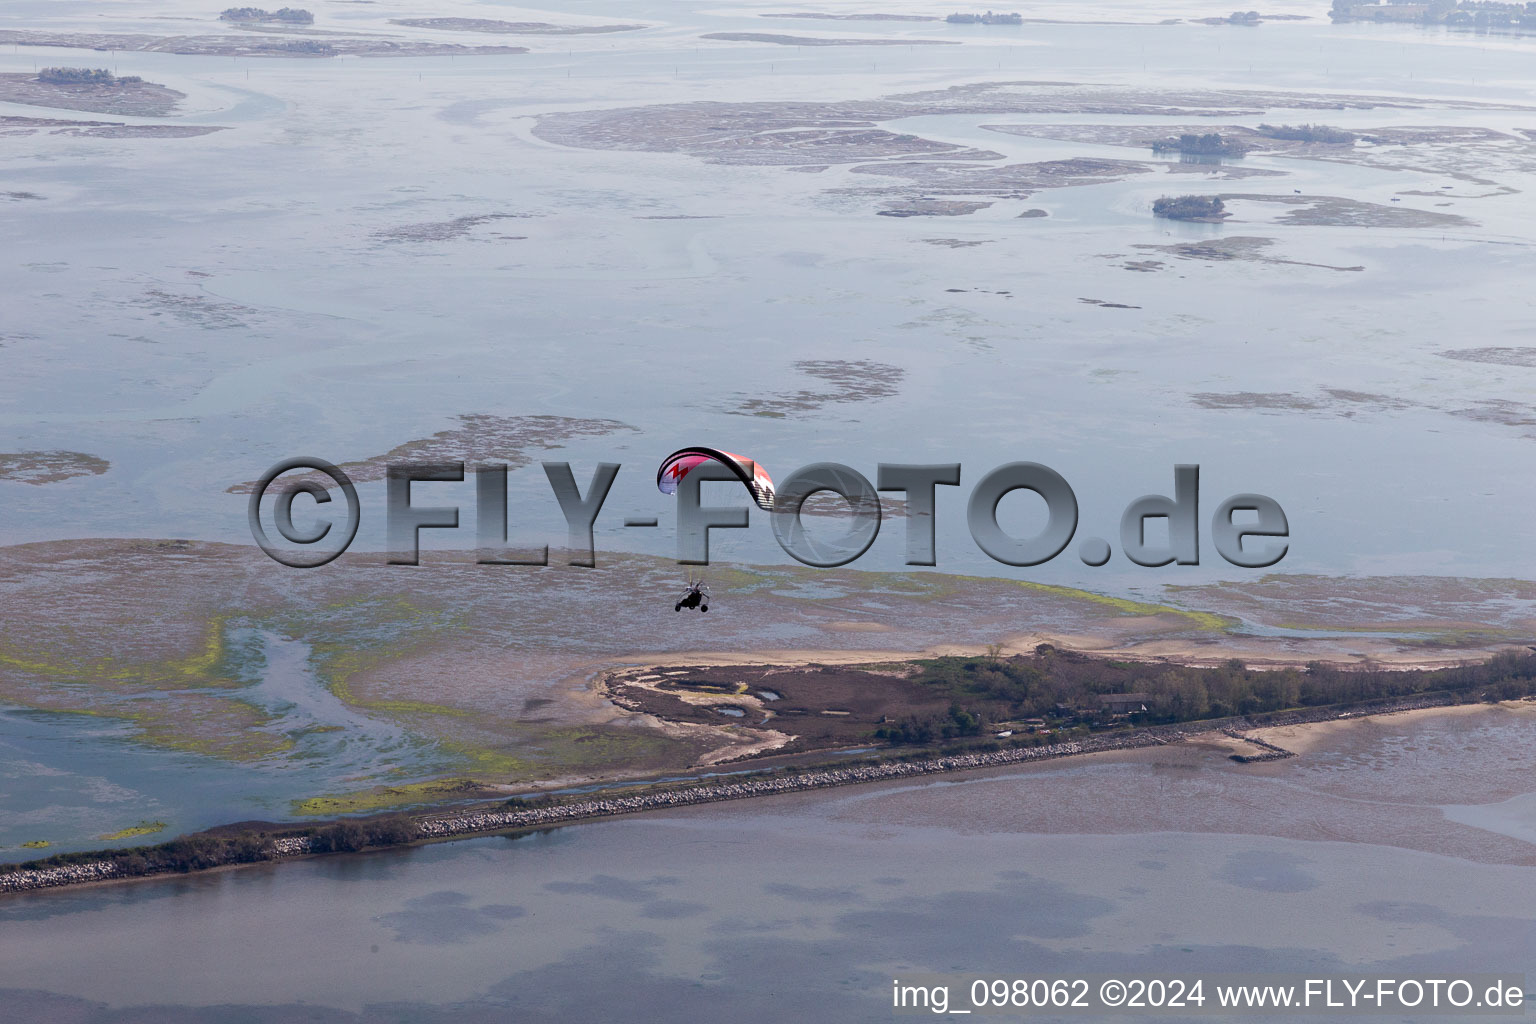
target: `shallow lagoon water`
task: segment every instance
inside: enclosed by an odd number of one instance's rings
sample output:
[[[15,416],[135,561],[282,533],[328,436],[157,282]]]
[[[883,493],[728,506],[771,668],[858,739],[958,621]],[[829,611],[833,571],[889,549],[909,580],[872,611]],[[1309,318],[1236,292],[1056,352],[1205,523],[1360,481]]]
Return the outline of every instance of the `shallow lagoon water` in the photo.
[[[169,836],[246,817],[262,817],[286,805],[283,795],[292,789],[289,781],[267,781],[259,770],[209,757],[150,749],[131,741],[131,724],[76,714],[57,714],[12,708],[0,712],[0,793],[4,793],[5,813],[0,820],[0,843],[9,861],[31,855],[19,845],[44,839],[53,844],[42,854],[71,849],[121,846],[122,842],[94,841],[95,836],[109,834],[141,821],[162,821]]]
[[[265,728],[299,737],[301,758],[310,757],[326,761],[334,772],[349,773],[387,766],[393,756],[412,761],[413,743],[406,731],[391,723],[359,712],[332,694],[315,674],[307,644],[251,630],[250,639],[260,643],[262,654],[257,681],[241,694],[241,698],[279,716]],[[330,741],[343,749],[324,749]]]
[[[1527,842],[1536,843],[1536,794],[1522,794],[1507,801],[1490,805],[1448,805],[1443,810],[1448,819],[1483,829],[1509,835]]]
[[[566,14],[651,23],[643,32],[533,40],[528,55],[386,60],[259,60],[116,52],[114,66],[187,91],[186,120],[231,129],[195,140],[113,140],[37,134],[0,155],[4,179],[46,198],[0,207],[16,256],[2,265],[0,420],[19,449],[67,448],[110,458],[107,474],[40,487],[0,480],[0,540],[166,535],[246,541],[245,495],[227,490],[293,453],[362,460],[457,424],[459,414],[598,416],[637,428],[518,453],[525,457],[625,463],[597,531],[598,550],[673,554],[670,509],[654,491],[650,465],[673,447],[707,436],[783,472],[810,461],[963,461],[966,487],[938,489],[938,570],[1046,581],[1157,601],[1163,584],[1253,577],[1206,554],[1201,567],[1083,566],[1072,547],[1046,566],[1014,570],[985,558],[963,528],[966,492],[987,468],[1024,457],[1054,466],[1078,492],[1081,537],[1118,538],[1119,512],[1135,495],[1168,490],[1175,462],[1199,461],[1207,511],[1220,495],[1259,489],[1287,507],[1295,536],[1283,572],[1528,576],[1519,538],[1535,492],[1527,473],[1532,369],[1444,359],[1446,349],[1528,344],[1534,167],[1517,142],[1454,168],[1523,190],[1506,196],[1438,171],[1256,156],[1241,163],[1288,175],[1208,183],[1138,149],[1032,139],[984,129],[983,124],[1133,124],[1157,132],[1192,115],[1087,113],[917,115],[881,127],[998,151],[1014,162],[1082,155],[1147,162],[1149,174],[1005,199],[969,217],[880,218],[877,175],[707,163],[689,154],[559,147],[532,130],[550,112],[671,103],[865,100],[991,80],[1075,81],[1124,91],[1254,89],[1253,107],[1211,124],[1324,120],[1347,127],[1486,126],[1518,136],[1536,111],[1435,106],[1439,100],[1536,106],[1535,42],[1376,26],[1031,25],[998,33],[926,23],[818,22],[759,18],[770,9],[575,5]],[[302,733],[284,793],[313,794],[308,773],[372,783],[377,771],[410,757],[388,723],[360,717],[317,688],[279,693],[292,673],[250,687],[249,699],[284,716],[273,728]],[[1449,209],[1478,223],[1449,231],[1276,224],[1281,208],[1234,202],[1241,223],[1194,225],[1152,221],[1150,201],[1171,190],[1334,194],[1382,204],[1402,189],[1438,190],[1451,180],[1454,198],[1404,196],[1405,205]],[[103,21],[78,8],[14,7],[9,27],[171,32],[165,13],[207,24],[205,10],[118,7]],[[894,397],[837,401],[796,365],[816,359],[875,360],[902,371]],[[565,527],[537,465],[511,473],[512,542],[559,543]],[[954,47],[779,47],[700,40],[712,30],[958,38]],[[1274,258],[1367,269],[1354,274],[1290,264],[1188,260],[1153,247],[1236,235],[1274,237]],[[1427,97],[1421,108],[1305,110],[1264,90]],[[716,532],[716,560],[787,563],[760,515],[751,530]],[[459,532],[426,531],[427,550],[473,544],[473,483],[423,485],[425,499],[462,507]],[[395,242],[390,230],[501,213],[495,232],[431,242]],[[817,631],[766,621],[731,638],[739,647],[797,646]],[[904,521],[888,521],[859,568],[902,569]],[[360,549],[383,547],[383,484],[364,482]],[[102,57],[94,51],[12,48],[0,69]],[[246,768],[186,772],[186,822],[213,823],[191,791]],[[742,415],[746,401],[820,394],[784,418]],[[1293,395],[1294,405],[1203,407],[1192,395]],[[1017,494],[999,510],[1008,527],[1030,531],[1042,513]],[[72,770],[70,742],[37,737],[50,770]],[[584,613],[545,645],[579,652],[589,629]],[[144,794],[129,817],[163,817],[164,796]],[[624,530],[628,513],[660,513],[658,531]],[[784,591],[815,602],[839,591],[804,582]],[[1314,631],[1252,625],[1255,636],[1309,636]],[[1328,400],[1329,388],[1376,397],[1374,404]],[[368,24],[377,12],[347,10],[336,24]],[[112,747],[115,727],[93,723],[87,733]],[[14,116],[71,115],[6,103]],[[1124,269],[1148,258],[1165,264],[1154,274]]]
[[[533,117],[548,111],[695,100],[860,99],[987,79],[1055,79],[1148,88],[1302,89],[1531,103],[1530,41],[1321,23],[1272,23],[1255,30],[1192,25],[1030,25],[1001,34],[929,24],[800,22],[756,17],[763,7],[685,12],[669,5],[611,12],[655,25],[644,32],[533,41],[534,53],[497,58],[301,61],[116,54],[117,66],[186,89],[191,119],[234,127],[205,139],[143,142],[35,137],[3,159],[6,178],[49,198],[4,210],[23,257],[6,267],[10,380],[0,413],[23,446],[83,449],[112,459],[107,476],[44,489],[3,482],[5,541],[102,534],[245,539],[244,500],[224,489],[296,451],[361,459],[449,426],[459,412],[585,414],[627,421],[641,433],[566,443],[559,458],[624,461],[600,546],[670,554],[671,525],[643,470],[689,436],[719,437],[782,472],[814,460],[963,460],[968,484],[999,462],[1031,457],[1061,470],[1080,495],[1082,536],[1114,537],[1119,510],[1135,495],[1168,488],[1174,462],[1200,461],[1210,497],[1254,489],[1278,497],[1297,525],[1287,571],[1508,574],[1507,543],[1531,497],[1525,475],[1497,473],[1526,455],[1523,429],[1460,414],[1484,401],[1529,402],[1523,375],[1438,358],[1444,348],[1518,343],[1533,219],[1518,195],[1455,202],[1479,227],[1454,231],[1287,227],[1265,221],[1212,227],[1152,223],[1144,208],[1164,191],[1211,186],[1161,172],[1002,202],[972,217],[880,219],[870,200],[827,197],[828,187],[880,184],[869,176],[705,164],[689,156],[552,147],[528,134]],[[817,408],[784,420],[736,416],[742,395],[803,389],[795,361],[876,358],[908,371],[898,398]],[[1382,202],[1401,188],[1439,189],[1441,175],[1254,157],[1291,176],[1220,183],[1220,191],[1322,191]],[[1125,273],[1105,253],[1145,259],[1133,246],[1243,233],[1275,236],[1277,258],[1368,267],[1362,275],[1278,265],[1178,262],[1158,274]],[[1332,386],[1422,403],[1422,407],[1333,412],[1317,424],[1298,413],[1192,407],[1192,392],[1315,392]],[[1164,124],[1170,117],[1097,114],[921,117],[892,123],[1028,159],[1075,149],[979,130],[978,121]],[[1506,110],[1284,110],[1228,120],[1527,127],[1527,115]],[[696,33],[717,29],[963,38],[953,47],[802,48],[709,42]],[[516,213],[500,229],[523,240],[381,244],[377,231],[483,213]],[[1022,575],[1119,593],[1165,581],[1118,559],[1091,571],[1069,554]],[[544,541],[562,525],[537,469],[512,474],[516,540]],[[964,493],[940,489],[942,569],[1001,573],[963,533]],[[721,558],[784,559],[763,524],[721,539]],[[155,306],[154,290],[242,308],[226,314]],[[896,568],[903,549],[892,527],[861,564]],[[468,545],[472,488],[429,488],[466,509],[463,536],[428,543]],[[648,535],[617,526],[624,513],[663,512],[663,529]],[[1239,575],[1207,551],[1206,565],[1178,570],[1177,581]],[[70,51],[15,51],[0,66],[21,69]],[[119,12],[111,28],[166,31],[144,15]],[[1478,500],[1439,502],[1417,486],[1427,464],[1441,492]],[[382,546],[382,515],[366,515],[359,546]],[[1135,149],[1082,145],[1077,154],[1150,159]],[[972,249],[932,247],[930,237],[984,241]],[[382,486],[363,485],[366,509],[382,509]],[[1528,193],[1529,171],[1494,175]],[[1142,308],[1107,309],[1079,304],[1083,296]],[[1039,222],[1012,219],[1030,206],[1052,212]]]
[[[105,1024],[148,1012],[175,1021],[289,1019],[298,1012],[319,1021],[524,1019],[528,1020],[887,1020],[890,980],[919,974],[1184,976],[1228,972],[1445,976],[1474,971],[1526,974],[1532,971],[1535,846],[1517,863],[1484,863],[1380,843],[1303,840],[1263,834],[1266,780],[1216,756],[1157,771],[1192,809],[1218,784],[1248,803],[1253,834],[1186,832],[1145,805],[1121,835],[1079,831],[1017,827],[1011,808],[1047,799],[1064,811],[1096,803],[1113,758],[922,782],[797,795],[584,825],[520,839],[488,838],[396,852],[9,898],[0,904],[0,936],[10,939],[0,975],[8,1005],[41,1021],[89,1011]],[[1408,764],[1386,753],[1400,778],[1438,778],[1457,754],[1444,747],[1445,724],[1428,719],[1389,731],[1445,758]],[[1380,760],[1379,737],[1337,735],[1319,751]],[[1528,727],[1521,717],[1484,712],[1474,725],[1499,737]],[[1377,819],[1383,839],[1395,832],[1392,809]],[[176,950],[174,972],[162,971],[167,948]]]
[[[656,24],[640,34],[538,41],[516,58],[299,61],[12,49],[0,70],[101,61],[188,92],[186,121],[232,129],[195,140],[15,139],[0,157],[4,186],[46,197],[0,207],[10,256],[0,264],[0,417],[9,450],[65,448],[110,458],[108,474],[39,488],[0,480],[0,541],[127,535],[245,541],[245,498],[226,489],[294,453],[363,460],[479,413],[612,417],[639,431],[567,442],[532,457],[625,462],[598,548],[670,554],[671,531],[623,532],[621,515],[662,512],[649,470],[662,453],[705,436],[783,471],[813,461],[964,461],[968,485],[994,464],[1029,457],[1059,469],[1079,493],[1082,536],[1116,537],[1119,510],[1135,495],[1168,488],[1174,462],[1200,461],[1207,498],[1256,489],[1282,501],[1296,532],[1287,572],[1530,576],[1527,554],[1532,370],[1444,359],[1446,349],[1529,345],[1533,169],[1520,165],[1386,169],[1276,158],[1251,160],[1289,176],[1216,183],[1167,171],[1002,201],[968,218],[878,218],[872,176],[707,164],[687,154],[560,148],[533,135],[534,117],[555,111],[677,102],[864,99],[987,80],[1058,79],[1146,89],[1288,89],[1536,104],[1531,41],[1374,26],[1029,25],[1018,31],[763,19],[764,5],[691,11],[674,4],[568,4],[568,12]],[[996,974],[1216,970],[1529,971],[1534,937],[1528,792],[1467,792],[1455,760],[1421,758],[1400,740],[1252,771],[1085,764],[991,781],[803,797],[585,826],[516,842],[500,839],[0,901],[6,1010],[40,1020],[142,1012],[158,1019],[586,1019],[881,1020],[895,972],[977,969]],[[15,711],[0,715],[4,844],[21,843],[42,827],[88,837],[154,818],[179,831],[284,808],[288,799],[409,753],[396,733],[311,686],[292,641],[280,641],[249,696],[305,735],[291,763],[251,767],[133,747],[113,721]],[[1400,190],[1441,190],[1454,170],[1496,179],[1519,193],[1403,200],[1478,222],[1443,230],[1292,226],[1263,209],[1223,226],[1158,224],[1146,208],[1165,191],[1311,192],[1385,203]],[[1164,584],[1249,576],[1219,563],[1169,571],[1084,567],[1071,556],[1019,573],[985,560],[963,531],[964,490],[940,489],[941,567],[1149,596]],[[980,123],[1187,124],[1189,116],[1079,114],[919,117],[888,125],[1035,160],[1082,154],[1154,162],[1148,152],[1007,137]],[[874,359],[906,371],[895,398],[815,405],[782,418],[740,416],[743,400],[815,388],[797,362]],[[1536,129],[1529,110],[1287,110],[1283,100],[1231,123],[1326,121],[1352,128],[1430,124]],[[158,16],[195,10],[25,3],[0,11],[7,27],[176,31]],[[962,47],[803,48],[700,41],[703,30],[962,38]],[[1284,264],[1198,262],[1139,248],[1238,235],[1273,236],[1278,259],[1367,268],[1358,274]],[[1323,831],[1265,835],[1264,801],[1307,808],[1365,769],[1384,771],[1368,804],[1341,800]],[[514,542],[558,542],[565,530],[536,466],[513,474]],[[1331,388],[1386,397],[1358,408],[1205,408],[1194,393],[1319,395]],[[388,242],[390,230],[504,213],[492,234],[418,243]],[[719,539],[718,559],[784,562],[761,521]],[[361,548],[382,548],[382,485],[364,483]],[[469,547],[474,492],[469,484],[424,489],[465,509],[462,535],[428,542]],[[861,568],[899,568],[902,524],[889,522]],[[1144,3],[1054,9],[1059,16],[1151,18]],[[804,643],[808,626],[764,625],[741,646]],[[1200,818],[1196,799],[1212,792],[1257,802]],[[1403,807],[1388,796],[1449,778],[1431,803]],[[1049,817],[1078,805],[1102,828],[1051,829]],[[547,647],[580,650],[581,622]],[[1155,274],[1122,268],[1150,256],[1167,264]],[[8,116],[71,116],[3,103]]]
[[[123,842],[97,839],[140,821],[161,821],[166,827],[161,839],[243,819],[291,819],[291,801],[321,792],[359,788],[401,773],[414,777],[432,773],[432,746],[391,723],[364,715],[342,703],[316,679],[305,644],[253,630],[234,630],[234,642],[252,645],[259,654],[248,667],[253,679],[235,696],[274,715],[263,728],[290,737],[293,747],[279,755],[238,765],[215,757],[149,746],[135,741],[132,723],[110,717],[42,712],[19,708],[0,709],[0,798],[6,810],[0,817],[0,846],[8,860],[26,855],[20,844],[47,838],[50,852],[120,846]]]

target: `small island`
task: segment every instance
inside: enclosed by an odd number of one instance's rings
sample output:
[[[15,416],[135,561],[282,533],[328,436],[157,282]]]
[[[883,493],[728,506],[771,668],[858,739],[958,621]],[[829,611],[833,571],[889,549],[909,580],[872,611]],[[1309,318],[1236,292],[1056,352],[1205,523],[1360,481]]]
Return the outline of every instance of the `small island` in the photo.
[[[945,21],[952,24],[1016,25],[1021,25],[1023,21],[1022,15],[1018,13],[995,13],[989,10],[982,14],[975,14],[953,13],[946,17]]]
[[[103,68],[47,67],[35,74],[15,73],[0,74],[0,100],[37,106],[124,115],[157,117],[171,114],[185,94],[161,85],[147,82],[137,76],[117,76]]]
[[[306,10],[285,7],[271,12],[257,7],[233,7],[220,12],[220,20],[238,23],[276,23],[298,25],[311,25],[314,20],[313,14]]]
[[[1269,138],[1279,140],[1329,144],[1352,145],[1356,139],[1356,134],[1326,125],[1315,124],[1289,125],[1272,125],[1261,123],[1255,130],[1260,134]]]
[[[1224,137],[1219,133],[1211,132],[1202,134],[1184,133],[1176,137],[1152,142],[1151,147],[1155,153],[1177,153],[1181,155],[1191,156],[1242,157],[1250,147],[1237,139]]]
[[[143,82],[140,76],[116,76],[106,69],[95,69],[64,67],[50,67],[42,69],[36,76],[39,82],[58,84],[111,85],[117,84],[129,85]]]
[[[1255,26],[1260,25],[1263,17],[1258,11],[1236,11],[1225,17],[1211,17],[1195,19],[1198,23],[1209,25],[1236,25]]]
[[[1431,0],[1427,2],[1356,3],[1352,0],[1333,0],[1329,16],[1335,22],[1363,21],[1415,23],[1478,30],[1501,29],[1536,30],[1536,9],[1524,3],[1502,2],[1498,0]]]
[[[327,42],[316,40],[296,39],[298,40],[285,40],[273,43],[268,49],[274,52],[281,51],[304,55],[335,56],[340,52],[335,46]]]
[[[1218,196],[1185,195],[1176,197],[1162,197],[1154,201],[1153,212],[1156,217],[1185,221],[1218,223],[1230,215],[1225,212],[1223,200]]]

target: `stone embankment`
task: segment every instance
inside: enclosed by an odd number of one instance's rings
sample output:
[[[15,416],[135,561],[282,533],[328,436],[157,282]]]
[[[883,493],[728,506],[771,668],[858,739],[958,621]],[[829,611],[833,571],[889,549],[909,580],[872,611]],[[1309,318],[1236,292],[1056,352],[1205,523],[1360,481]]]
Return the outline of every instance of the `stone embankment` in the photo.
[[[888,762],[809,771],[727,783],[709,784],[632,796],[592,800],[558,806],[446,816],[420,820],[416,823],[424,837],[446,837],[482,832],[544,827],[583,819],[826,788],[1005,765],[1100,751],[1130,749],[1167,743],[1167,739],[1145,730],[1111,737],[1091,737],[1080,741],[901,762]]]
[[[1296,756],[1294,752],[1253,736],[1245,734],[1235,729],[1222,729],[1224,734],[1259,748],[1265,752],[1258,754],[1246,754],[1234,753],[1229,756],[1231,760],[1243,764],[1259,763],[1285,759]]]
[[[1298,724],[1467,703],[1469,699],[1439,694],[1420,697],[1361,702],[1343,713],[1336,708],[1309,709],[1160,726],[1060,743],[905,761],[888,761],[813,770],[724,783],[708,783],[623,797],[588,800],[552,806],[421,817],[416,822],[421,838],[444,839],[483,833],[539,828],[616,815],[925,775],[1009,765],[1089,753],[1163,745],[1197,733],[1219,730],[1267,750],[1261,755],[1233,755],[1233,759],[1247,764],[1293,756],[1292,752],[1240,732],[1254,728]],[[125,875],[112,861],[104,860],[80,864],[0,873],[0,893],[101,881]],[[284,836],[272,841],[278,859],[313,853],[313,841],[307,837]]]
[[[729,783],[706,783],[687,788],[537,808],[424,817],[415,821],[421,838],[444,839],[483,833],[545,827],[622,814],[900,778],[994,766],[1094,752],[1164,744],[1167,740],[1147,731],[1108,737],[1091,737],[1080,741],[904,762],[889,762],[821,770]],[[103,880],[120,874],[113,862],[101,861],[56,868],[18,870],[0,875],[0,893]],[[312,853],[312,840],[307,837],[279,837],[272,842],[278,859]]]
[[[116,865],[108,861],[99,861],[85,864],[30,870],[21,870],[0,874],[0,893],[85,883],[116,877],[119,873]]]

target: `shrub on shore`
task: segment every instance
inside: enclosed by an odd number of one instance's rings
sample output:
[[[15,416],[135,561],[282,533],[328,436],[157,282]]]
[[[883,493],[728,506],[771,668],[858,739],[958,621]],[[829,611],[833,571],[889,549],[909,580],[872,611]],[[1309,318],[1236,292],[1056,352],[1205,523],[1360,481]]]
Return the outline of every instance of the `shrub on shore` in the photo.
[[[1256,129],[1260,134],[1277,140],[1298,141],[1313,143],[1340,144],[1353,143],[1356,139],[1355,134],[1344,130],[1321,124],[1283,125],[1273,125],[1262,123]]]
[[[278,859],[276,836],[262,831],[225,836],[192,835],[151,846],[58,854],[18,865],[21,869],[38,870],[104,862],[111,863],[120,875],[131,876],[164,873],[183,873],[231,864],[251,863]],[[414,841],[421,834],[415,822],[404,816],[358,820],[346,820],[290,834],[308,836],[314,853],[351,852],[368,848],[401,845]]]
[[[227,864],[248,863],[274,859],[277,854],[271,838],[263,833],[229,837],[187,836],[153,846],[60,854],[20,865],[22,869],[47,869],[107,861],[113,864],[120,874],[131,876],[155,873],[178,872],[183,873]]]
[[[1155,216],[1168,219],[1213,221],[1225,218],[1224,204],[1219,196],[1186,195],[1175,197],[1161,197],[1153,203],[1153,212]]]
[[[1220,133],[1212,132],[1202,134],[1184,133],[1176,137],[1153,142],[1151,148],[1158,153],[1176,152],[1182,155],[1207,156],[1240,157],[1246,153],[1249,147],[1240,140],[1224,137]]]
[[[333,45],[319,40],[289,40],[273,46],[273,49],[299,53],[307,53],[334,56],[338,51]]]
[[[311,853],[350,852],[370,847],[384,847],[408,843],[419,837],[419,830],[414,821],[406,817],[398,816],[367,820],[342,820],[314,830],[310,833]]]
[[[508,798],[504,804],[508,809],[517,810],[542,808],[555,805],[557,801],[554,796],[547,794],[528,796],[516,796]]]
[[[949,656],[918,661],[917,683],[949,694],[956,702],[995,722],[1047,722],[1052,732],[1009,736],[1010,743],[1065,740],[1064,727],[1102,731],[1106,726],[1184,723],[1305,708],[1323,708],[1438,694],[1485,700],[1507,700],[1536,695],[1536,653],[1504,652],[1478,664],[1440,669],[1385,669],[1312,663],[1302,668],[1252,669],[1236,658],[1212,667],[1108,661],[1080,654],[1053,651],[984,661]],[[884,724],[872,736],[893,742],[951,747],[939,721],[909,721]],[[1138,712],[1115,714],[1099,698],[1117,694],[1135,694]]]
[[[995,12],[988,10],[984,14],[962,13],[952,13],[945,18],[946,23],[957,24],[1014,25],[1023,25],[1023,16],[1016,12]]]

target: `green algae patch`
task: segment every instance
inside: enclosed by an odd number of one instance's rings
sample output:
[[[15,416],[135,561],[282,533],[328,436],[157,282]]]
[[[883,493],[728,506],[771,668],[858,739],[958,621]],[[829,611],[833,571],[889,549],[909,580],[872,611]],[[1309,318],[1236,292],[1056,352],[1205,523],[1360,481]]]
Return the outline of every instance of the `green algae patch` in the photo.
[[[960,594],[963,582],[975,582],[992,584],[1003,582],[999,578],[956,575],[944,573],[893,573],[871,580],[867,587],[873,592],[915,599],[941,599]],[[874,577],[878,574],[865,574]]]
[[[84,658],[53,655],[52,650],[66,647],[73,638],[71,630],[45,650],[31,653],[11,644],[0,647],[0,665],[45,679],[64,680],[90,685],[112,684],[115,689],[156,690],[176,690],[192,685],[228,687],[245,685],[236,672],[231,672],[229,662],[232,655],[225,638],[229,616],[217,615],[207,620],[197,647],[185,655],[157,660],[136,661],[110,656]],[[90,645],[81,643],[79,647],[84,649]]]
[[[533,762],[498,749],[450,740],[438,740],[436,745],[446,753],[458,758],[478,774],[514,781],[544,778],[548,773],[541,770]]]
[[[168,826],[163,822],[142,822],[114,832],[97,836],[100,841],[118,841],[163,832]]]
[[[271,715],[249,704],[194,693],[183,695],[173,704],[147,711],[129,710],[118,716],[132,721],[138,729],[135,739],[161,748],[205,755],[238,762],[255,761],[289,752],[295,747],[294,738],[266,730],[275,720]]]
[[[132,671],[120,667],[110,659],[100,658],[89,660],[53,660],[36,654],[30,655],[11,645],[0,648],[0,665],[14,670],[49,679],[62,679],[87,683],[119,682],[136,678]]]
[[[459,799],[469,799],[485,793],[484,787],[472,779],[460,777],[380,787],[346,794],[318,796],[291,802],[291,809],[296,816],[323,817],[378,811],[409,805]]]
[[[538,757],[541,766],[549,773],[565,774],[573,771],[630,770],[665,767],[677,763],[677,755],[692,749],[692,745],[653,731],[596,727],[571,727],[551,730],[533,741],[531,754]]]
[[[227,661],[231,653],[226,642],[227,615],[217,615],[210,618],[205,628],[201,647],[182,658],[169,660],[166,667],[173,675],[185,681],[200,682],[204,685],[217,686],[241,685],[241,681],[231,676],[227,669]]]
[[[282,629],[283,614],[259,616],[249,610],[210,610],[189,620],[179,643],[160,658],[84,653],[102,649],[101,638],[67,625],[53,625],[49,642],[17,644],[7,635],[0,642],[0,698],[41,710],[98,715],[132,723],[135,741],[159,748],[249,763],[292,753],[307,731],[273,731],[278,716],[244,697],[242,691],[258,677],[261,656],[254,645],[231,631],[237,625],[302,638],[305,629]],[[345,600],[325,609],[342,626],[332,644],[312,646],[312,665],[324,686],[327,667],[336,669],[330,690],[344,702],[395,718],[468,715],[464,709],[416,700],[357,700],[347,684],[356,673],[374,668],[405,649],[417,646],[439,630],[452,627],[450,618],[393,597]]]
[[[1422,635],[1402,638],[1398,641],[1405,646],[1424,649],[1476,649],[1510,643],[1523,643],[1530,633],[1496,628],[1485,629],[1433,629],[1422,631]]]
[[[893,573],[883,577],[867,588],[872,592],[925,601],[944,600],[960,596],[968,585],[1010,585],[1071,602],[1107,608],[1122,616],[1177,616],[1201,631],[1227,631],[1240,625],[1239,618],[1165,604],[1138,601],[1060,585],[995,577],[957,574],[921,573]]]
[[[293,738],[268,729],[276,719],[268,713],[249,704],[209,692],[187,691],[178,694],[108,693],[92,692],[83,687],[59,687],[2,694],[6,701],[41,713],[76,715],[128,723],[133,729],[130,740],[165,750],[204,755],[240,762],[256,761],[291,751],[296,746]],[[95,707],[77,706],[87,700]],[[64,701],[78,702],[67,706]]]
[[[559,727],[534,731],[525,727],[509,726],[515,737],[505,740],[499,730],[468,737],[449,737],[436,740],[438,749],[460,761],[472,775],[502,783],[539,783],[562,777],[594,775],[608,776],[635,772],[673,770],[692,762],[695,757],[711,747],[708,742],[695,739],[681,739],[648,729],[627,729],[598,725]]]
[[[1240,625],[1239,619],[1208,612],[1196,611],[1169,605],[1136,601],[1063,586],[1029,581],[1013,581],[1019,586],[1027,589],[1050,593],[1111,608],[1123,615],[1132,616],[1154,616],[1163,614],[1174,615],[1190,620],[1199,630],[1225,631]]]
[[[707,578],[710,585],[722,593],[729,591],[735,593],[749,592],[755,589],[777,585],[783,581],[775,578],[773,573],[750,568],[710,566],[707,573]]]
[[[312,665],[318,679],[339,700],[353,708],[391,716],[423,715],[461,717],[474,713],[464,708],[407,698],[370,698],[358,693],[353,684],[355,679],[392,662],[431,651],[444,643],[446,635],[464,632],[467,626],[461,612],[424,608],[402,597],[386,598],[352,598],[328,604],[305,616],[292,616],[273,625],[278,631],[309,645]]]
[[[1395,642],[1406,646],[1423,647],[1466,648],[1521,642],[1529,637],[1529,631],[1495,626],[1463,627],[1411,622],[1385,622],[1361,625],[1341,625],[1306,623],[1281,623],[1276,628],[1301,632],[1311,632],[1326,636],[1331,633],[1346,634],[1391,634]]]
[[[351,682],[354,677],[410,653],[411,648],[374,652],[357,649],[342,642],[311,642],[311,656],[317,676],[337,699],[352,708],[388,715],[430,715],[462,717],[472,714],[470,710],[430,702],[399,698],[364,699],[353,690]]]

